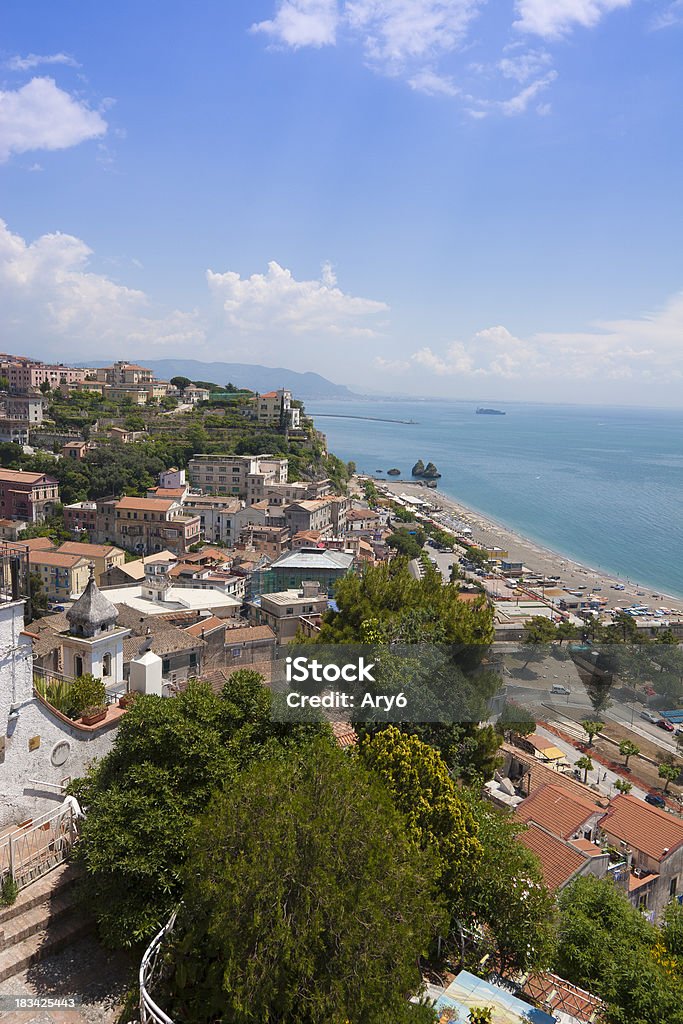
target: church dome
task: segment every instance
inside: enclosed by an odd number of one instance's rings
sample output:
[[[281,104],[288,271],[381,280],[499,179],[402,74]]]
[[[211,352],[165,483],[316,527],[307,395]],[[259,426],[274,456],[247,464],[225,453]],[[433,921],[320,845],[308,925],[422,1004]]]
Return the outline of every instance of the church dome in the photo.
[[[118,609],[100,591],[95,583],[94,572],[94,567],[91,563],[90,570],[90,578],[84,592],[71,608],[66,613],[66,617],[69,624],[69,631],[72,635],[87,638],[92,638],[109,629],[115,624],[118,617]]]

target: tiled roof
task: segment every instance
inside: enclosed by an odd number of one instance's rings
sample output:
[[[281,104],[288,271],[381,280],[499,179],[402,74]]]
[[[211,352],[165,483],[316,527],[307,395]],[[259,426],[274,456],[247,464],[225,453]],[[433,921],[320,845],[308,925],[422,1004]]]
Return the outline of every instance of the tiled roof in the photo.
[[[504,743],[501,747],[501,751],[524,765],[527,771],[525,786],[530,785],[528,791],[530,795],[543,784],[557,785],[568,792],[588,800],[594,800],[596,807],[607,807],[607,802],[587,786],[570,776],[558,771],[546,764],[541,763],[535,756],[509,743]]]
[[[149,637],[143,634],[130,637],[124,641],[124,661],[129,661],[138,655],[143,648],[150,649],[161,658],[166,656],[185,651],[195,651],[205,646],[205,642],[199,638],[187,635],[187,631],[165,623],[165,628],[152,632]]]
[[[683,843],[683,822],[672,814],[660,810],[629,794],[622,794],[612,800],[606,813],[599,823],[601,828],[610,835],[624,841],[631,847],[656,861],[661,861]]]
[[[600,998],[576,986],[557,975],[549,972],[530,976],[524,986],[523,992],[533,999],[535,1003],[550,1011],[556,1016],[561,1012],[583,1024],[593,1024],[598,1021],[600,1013],[604,1005]]]
[[[46,476],[46,474],[17,470],[11,470],[2,468],[0,471],[0,481],[29,484],[35,484],[40,483],[44,480],[51,484],[57,483],[57,481],[51,477]]]
[[[82,563],[87,565],[87,559],[84,559],[81,555],[61,553],[55,550],[38,550],[29,552],[29,562],[32,564],[42,564],[62,568],[73,568]]]
[[[225,640],[226,647],[239,643],[263,640],[270,640],[275,639],[275,634],[269,626],[263,625],[259,626],[246,626],[226,629]]]
[[[216,616],[212,616],[203,619],[187,628],[183,631],[193,636],[201,638],[203,634],[209,633],[221,628],[225,629],[227,621]]]
[[[16,542],[12,542],[7,546],[15,550],[25,551],[27,547],[31,551],[56,551],[57,548],[49,537],[37,537],[24,540],[20,538]]]
[[[183,486],[170,488],[155,487],[150,489],[149,495],[153,495],[155,500],[168,498],[169,499],[179,499],[183,497],[187,489],[187,485]]]
[[[171,509],[176,502],[170,499],[142,498],[129,496],[125,496],[116,503],[116,509],[123,510],[164,511]]]
[[[113,553],[118,553],[123,554],[122,550],[111,545],[74,542],[69,541],[61,544],[58,550],[64,553],[81,555],[88,558],[101,557],[105,557]]]
[[[331,569],[338,569],[348,570],[353,563],[353,556],[344,552],[340,552],[323,549],[312,551],[306,549],[285,553],[272,563],[271,569],[303,570],[316,569],[326,570]]]
[[[594,814],[600,811],[593,801],[566,792],[562,787],[546,784],[532,792],[516,809],[515,814],[524,822],[533,822],[545,828],[554,835],[567,840]]]
[[[357,745],[358,740],[358,736],[350,722],[334,721],[330,723],[336,743],[342,749]]]
[[[544,829],[537,825],[530,823],[527,829],[519,834],[518,839],[539,858],[546,886],[552,891],[559,889],[566,885],[586,862],[585,856],[569,844],[557,838]]]

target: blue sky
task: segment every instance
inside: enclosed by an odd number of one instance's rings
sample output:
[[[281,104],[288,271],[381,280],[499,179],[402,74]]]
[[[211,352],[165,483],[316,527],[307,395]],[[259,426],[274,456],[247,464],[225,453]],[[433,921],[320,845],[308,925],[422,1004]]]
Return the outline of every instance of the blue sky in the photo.
[[[4,349],[71,361],[122,356],[224,359],[315,370],[356,389],[459,397],[679,405],[683,382],[683,303],[682,208],[683,0],[272,0],[118,1],[115,5],[4,0],[0,40],[0,319]]]

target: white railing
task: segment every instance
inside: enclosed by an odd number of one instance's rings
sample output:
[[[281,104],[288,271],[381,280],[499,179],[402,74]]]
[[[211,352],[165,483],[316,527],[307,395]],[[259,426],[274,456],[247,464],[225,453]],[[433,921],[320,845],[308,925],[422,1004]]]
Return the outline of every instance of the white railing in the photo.
[[[157,983],[161,980],[166,968],[162,955],[162,946],[166,938],[173,930],[176,918],[175,910],[171,917],[150,943],[142,958],[139,973],[140,1013],[140,1024],[174,1024],[173,1020],[159,1007],[152,997],[152,992]]]
[[[77,819],[82,813],[75,798],[69,797],[55,810],[49,811],[23,828],[15,829],[0,840],[0,883],[8,876],[12,877],[20,890],[66,860],[77,838]]]

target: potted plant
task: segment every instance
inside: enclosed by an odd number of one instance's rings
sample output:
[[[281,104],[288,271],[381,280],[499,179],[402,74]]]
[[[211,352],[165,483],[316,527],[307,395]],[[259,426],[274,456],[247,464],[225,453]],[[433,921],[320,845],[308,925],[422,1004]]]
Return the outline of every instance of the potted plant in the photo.
[[[96,724],[105,719],[107,713],[107,709],[106,705],[92,705],[85,709],[81,716],[81,721],[83,725],[91,726]]]
[[[118,706],[123,709],[127,709],[131,707],[137,697],[137,693],[129,691],[120,696],[118,700]]]
[[[104,681],[87,673],[76,678],[71,684],[69,691],[69,709],[68,713],[71,718],[76,719],[86,714],[92,708],[106,707],[106,693]]]

